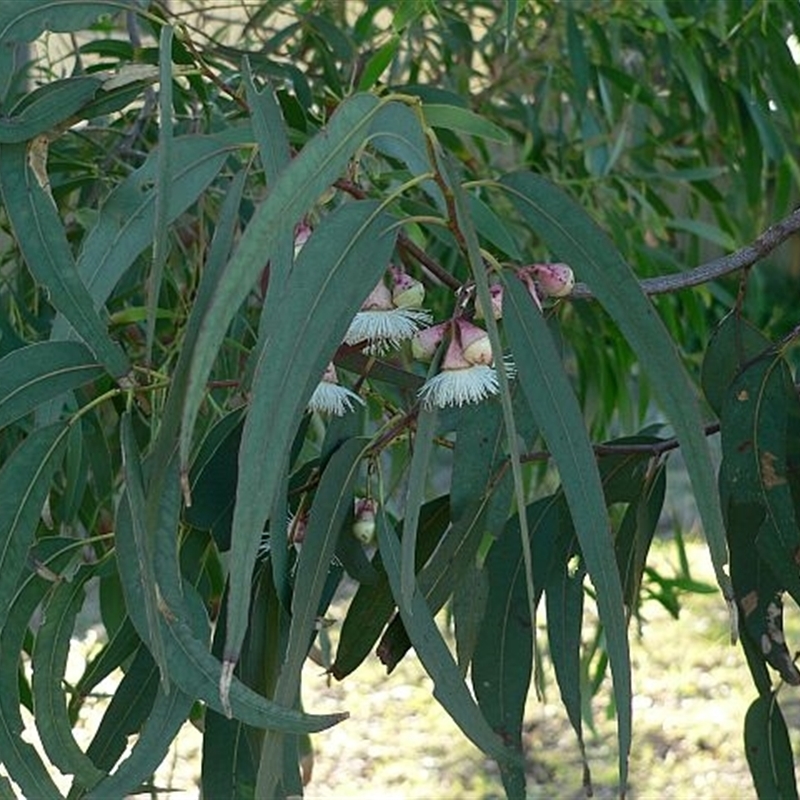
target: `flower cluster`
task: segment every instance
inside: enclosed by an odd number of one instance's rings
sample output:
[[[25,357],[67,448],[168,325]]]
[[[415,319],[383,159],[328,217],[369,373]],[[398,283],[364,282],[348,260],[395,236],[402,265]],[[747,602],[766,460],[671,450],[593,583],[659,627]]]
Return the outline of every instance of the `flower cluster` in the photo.
[[[389,289],[381,279],[364,302],[361,309],[355,316],[346,333],[344,343],[351,345],[361,345],[368,355],[382,355],[392,349],[396,349],[405,341],[412,338],[420,329],[431,323],[431,314],[420,307],[424,299],[424,288],[422,284],[397,268],[392,268],[393,289]]]

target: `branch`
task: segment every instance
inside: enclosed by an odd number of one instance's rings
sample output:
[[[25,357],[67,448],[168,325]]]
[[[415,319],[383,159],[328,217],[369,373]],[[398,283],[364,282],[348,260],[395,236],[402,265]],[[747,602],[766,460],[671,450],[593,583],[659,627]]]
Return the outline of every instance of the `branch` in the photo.
[[[680,273],[641,280],[642,288],[646,294],[651,295],[672,292],[711,281],[733,272],[747,268],[758,262],[792,235],[800,231],[800,208],[769,228],[752,242],[734,253],[714,259],[693,269]],[[591,299],[595,296],[585,284],[577,284],[570,296],[574,298]]]

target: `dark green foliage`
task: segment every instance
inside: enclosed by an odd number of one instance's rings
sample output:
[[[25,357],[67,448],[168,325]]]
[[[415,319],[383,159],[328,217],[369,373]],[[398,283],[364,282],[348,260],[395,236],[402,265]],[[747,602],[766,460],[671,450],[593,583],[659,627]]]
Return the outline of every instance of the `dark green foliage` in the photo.
[[[583,732],[590,703],[609,666],[618,731],[620,791],[625,789],[632,739],[629,627],[650,597],[678,616],[680,592],[702,590],[685,567],[676,579],[647,563],[653,537],[681,533],[661,529],[669,452],[680,451],[723,596],[738,612],[743,649],[759,695],[745,721],[745,749],[759,797],[796,797],[792,751],[772,677],[800,684],[783,628],[783,594],[800,602],[800,420],[795,343],[800,331],[796,265],[772,250],[800,228],[797,201],[796,131],[800,122],[800,91],[794,59],[800,11],[791,3],[583,2],[251,3],[234,39],[200,0],[195,25],[155,0],[20,0],[0,5],[0,680],[0,752],[5,770],[26,797],[58,798],[50,766],[74,776],[69,798],[121,796],[143,790],[187,718],[203,727],[202,792],[217,799],[300,795],[311,735],[346,719],[300,705],[302,667],[310,657],[341,681],[375,652],[390,672],[412,648],[434,683],[434,695],[470,740],[497,762],[509,798],[526,797],[524,704],[547,658],[582,754],[587,792],[592,754]],[[63,682],[70,642],[96,582],[105,641],[74,687]],[[372,343],[350,325],[361,311],[410,325],[442,324],[423,364],[396,328]],[[85,753],[71,733],[85,700],[119,667],[122,675]],[[80,49],[60,63],[47,46],[56,32],[75,33]],[[554,262],[567,262],[579,284],[560,293],[546,283]],[[322,630],[333,602],[346,605],[334,654]],[[23,737],[22,707],[32,708],[46,760]],[[535,611],[545,605],[548,645],[535,640]],[[720,430],[722,450],[718,481],[708,437]],[[438,616],[445,609],[453,626],[453,648]],[[502,316],[481,316],[502,293]]]

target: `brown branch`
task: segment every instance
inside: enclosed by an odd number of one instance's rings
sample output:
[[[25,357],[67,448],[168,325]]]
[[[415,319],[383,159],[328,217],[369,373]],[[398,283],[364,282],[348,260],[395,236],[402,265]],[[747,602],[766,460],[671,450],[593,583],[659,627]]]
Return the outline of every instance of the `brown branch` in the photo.
[[[675,436],[671,438],[649,442],[619,444],[611,443],[593,444],[593,449],[597,457],[627,455],[648,455],[655,458],[680,447],[680,442]],[[547,461],[552,457],[549,451],[542,450],[521,454],[520,459],[521,463],[529,463],[537,461]],[[716,422],[707,424],[704,428],[704,435],[708,436],[719,432],[720,424]]]
[[[652,295],[673,292],[712,281],[731,273],[750,267],[762,259],[791,236],[800,231],[800,208],[770,227],[752,242],[734,253],[714,259],[695,268],[676,274],[644,279],[640,283],[645,294]],[[582,299],[593,299],[594,295],[585,284],[576,284],[570,297]]]

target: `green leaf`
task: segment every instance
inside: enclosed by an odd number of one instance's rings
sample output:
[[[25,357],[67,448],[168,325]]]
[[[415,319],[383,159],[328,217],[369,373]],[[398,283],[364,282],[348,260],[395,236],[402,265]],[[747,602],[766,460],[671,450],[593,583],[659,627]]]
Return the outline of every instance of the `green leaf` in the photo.
[[[357,87],[357,91],[367,91],[373,88],[383,73],[391,64],[399,48],[401,42],[401,38],[395,34],[372,54],[367,61],[360,76]]]
[[[511,141],[508,134],[501,128],[483,117],[468,109],[452,105],[425,103],[422,106],[423,115],[428,125],[507,144]]]
[[[159,676],[157,667],[145,645],[140,642],[132,660],[125,670],[125,674],[119,682],[105,712],[96,728],[92,740],[87,749],[87,754],[98,768],[109,772],[126,750],[129,737],[138,733],[151,710],[155,696],[158,691]]]
[[[417,655],[434,684],[434,695],[468,738],[477,746],[500,763],[515,762],[515,757],[488,725],[460,676],[459,670],[418,588],[412,599],[411,614],[399,604],[399,611]],[[377,515],[377,530],[379,546],[395,600],[399,600],[401,590],[400,581],[400,545],[386,518],[382,502]]]
[[[58,396],[67,391],[80,387],[104,374],[104,370],[86,346],[79,342],[41,342],[16,349],[0,360],[0,429],[28,413],[41,404]]]
[[[76,719],[80,708],[90,692],[116,669],[128,661],[141,644],[140,640],[127,616],[124,621],[111,635],[109,641],[105,643],[97,654],[87,664],[81,677],[73,687],[72,696],[69,705],[70,719]],[[105,768],[113,766],[113,762]]]
[[[143,165],[132,173],[109,194],[102,206],[95,225],[87,235],[77,260],[78,271],[90,294],[96,308],[103,305],[120,279],[145,248],[152,243],[155,228],[157,191],[155,187],[159,166],[159,151],[149,154]],[[229,155],[236,148],[222,140],[200,135],[175,137],[169,168],[166,222],[171,223],[192,204],[216,176]],[[54,327],[53,338],[64,338]]]
[[[159,299],[168,247],[167,234],[169,212],[170,164],[174,153],[173,128],[173,106],[172,53],[173,27],[164,24],[159,33],[159,127],[155,189],[154,223],[151,266],[146,283],[147,311],[145,338],[145,360],[151,364]]]
[[[183,589],[187,611],[186,619],[176,615],[177,603],[171,602],[168,614],[159,616],[171,678],[178,687],[190,697],[203,700],[209,707],[224,714],[219,695],[219,687],[222,665],[208,650],[209,625],[203,602],[191,586],[184,584]],[[296,733],[313,732],[327,728],[344,718],[344,714],[308,715],[281,707],[249,689],[235,678],[230,689],[230,702],[233,716],[255,727],[272,728]],[[130,618],[143,640],[149,635],[142,591],[135,568],[137,556],[133,538],[133,524],[127,493],[123,493],[117,512],[116,556]],[[175,490],[171,487],[167,502],[174,506],[174,514],[177,521],[178,503]],[[164,592],[181,592],[181,587],[164,585]],[[166,537],[156,534],[156,543]]]
[[[153,774],[164,759],[172,743],[192,709],[193,699],[182,691],[174,688],[167,695],[159,686],[149,714],[129,754],[113,773],[98,784],[87,796],[87,800],[104,800],[104,798],[124,796],[136,790],[143,781]]]
[[[570,264],[578,277],[586,281],[637,354],[678,436],[709,546],[717,580],[729,602],[731,597],[730,581],[724,569],[727,556],[723,521],[714,479],[714,469],[694,388],[667,331],[639,286],[637,279],[614,246],[577,203],[544,179],[529,173],[521,172],[505,177],[501,183],[525,221],[540,234],[557,257]]]
[[[719,323],[708,344],[702,365],[701,382],[707,401],[717,415],[721,414],[722,406],[729,387],[745,364],[757,355],[766,351],[771,345],[770,340],[736,311],[732,311]]]
[[[407,613],[411,613],[411,601],[416,585],[415,567],[416,541],[420,510],[424,501],[428,470],[436,428],[436,412],[421,408],[418,415],[416,435],[414,439],[414,448],[408,474],[408,486],[404,504],[403,532],[401,542],[401,594],[399,599]]]
[[[361,584],[351,602],[341,630],[336,656],[330,672],[337,680],[342,680],[359,666],[367,656],[387,623],[396,606],[379,550],[371,561],[377,576],[375,583]],[[450,520],[448,497],[443,496],[427,502],[421,509],[417,537],[416,569],[420,568],[431,556],[448,526]]]
[[[477,233],[489,242],[514,260],[521,262],[523,257],[515,240],[502,220],[491,208],[491,207],[475,194],[471,193],[467,195],[470,213]]]
[[[306,404],[362,302],[386,268],[395,242],[389,220],[372,201],[357,201],[345,204],[325,218],[302,249],[283,291],[263,312],[270,315],[269,339],[262,349],[263,356],[255,371],[251,393],[251,410],[245,422],[239,456],[239,477],[233,525],[230,566],[231,588],[227,622],[228,628],[224,660],[232,665],[237,659],[246,628],[252,569],[260,541],[254,532],[260,532],[276,498],[284,465]]]
[[[0,680],[4,689],[0,694],[0,751],[5,769],[22,790],[23,796],[45,800],[62,800],[62,796],[35,748],[24,740],[22,735],[25,728],[20,712],[21,705],[18,684],[19,657],[32,615],[53,584],[35,572],[27,574],[14,594],[5,598],[3,603],[4,619],[0,637]],[[43,566],[57,574],[73,560],[75,555],[75,541],[53,536],[38,544],[31,552],[32,562]]]
[[[130,367],[127,359],[120,347],[109,338],[106,328],[95,311],[90,296],[79,275],[68,243],[63,225],[51,198],[40,185],[28,165],[25,145],[0,145],[0,192],[18,243],[29,269],[38,282],[48,290],[51,304],[63,314],[76,332],[115,378],[121,378],[127,374]]]
[[[456,643],[456,655],[462,679],[466,677],[468,667],[475,652],[488,597],[488,580],[484,569],[473,562],[467,569],[453,592],[452,610],[454,623],[454,632]]]
[[[130,571],[135,577],[143,604],[147,627],[146,633],[138,632],[148,646],[159,668],[162,685],[167,692],[169,687],[169,672],[160,622],[159,591],[156,581],[154,564],[153,531],[148,527],[144,486],[141,468],[141,459],[135,439],[130,412],[126,412],[121,419],[121,451],[126,490],[131,516],[132,543],[135,557],[130,566]],[[118,546],[121,533],[118,529],[115,538]]]
[[[0,43],[13,42],[30,42],[37,38],[42,31],[66,32],[79,30],[90,27],[100,15],[119,13],[121,2],[101,2],[101,0],[87,0],[83,3],[72,0],[15,0],[0,6]],[[132,11],[138,4],[135,0],[122,0]]]
[[[586,570],[582,563],[574,571],[567,559],[562,557],[548,576],[545,588],[547,625],[550,652],[562,701],[578,741],[584,769],[583,783],[587,796],[591,796],[591,779],[582,730],[581,663],[580,652],[581,648],[584,604],[584,581]],[[569,555],[569,546],[574,543],[574,529],[571,523],[564,520],[562,515],[559,536],[561,541],[567,544],[566,555]]]
[[[49,132],[59,124],[67,120],[95,96],[102,84],[102,80],[96,77],[86,76],[78,76],[52,82],[39,87],[24,97],[22,102],[12,109],[8,116],[0,118],[0,144],[23,143],[42,133]]]
[[[184,517],[189,524],[211,532],[219,549],[223,551],[229,550],[238,471],[238,454],[243,424],[243,409],[237,409],[221,418],[209,431],[201,444],[190,471],[189,484],[193,499],[192,505],[185,509]]]
[[[291,622],[287,647],[274,695],[275,702],[288,707],[298,705],[302,667],[315,636],[323,591],[328,579],[329,567],[345,520],[352,514],[354,486],[370,443],[368,439],[350,439],[334,452],[323,473],[312,505],[306,533],[298,560],[291,606]],[[283,737],[273,733],[266,736],[261,751],[255,795],[267,797],[274,796],[284,744]]]
[[[717,245],[725,250],[732,251],[737,249],[737,242],[732,236],[716,226],[709,223],[698,220],[686,218],[675,218],[666,220],[664,222],[665,227],[669,229],[686,232]]]
[[[103,776],[73,738],[63,684],[71,638],[77,614],[83,605],[85,597],[84,583],[96,573],[96,565],[82,567],[70,581],[62,581],[55,585],[44,606],[43,623],[37,632],[31,660],[33,672],[32,685],[34,704],[34,717],[41,742],[51,762],[65,774],[74,774],[79,784],[88,789],[94,786]]]
[[[604,627],[613,677],[618,720],[620,782],[623,787],[627,779],[627,766],[631,737],[631,699],[630,662],[621,586],[600,477],[593,449],[585,427],[583,416],[546,322],[532,300],[522,282],[513,277],[505,282],[504,307],[504,323],[518,371],[518,379],[557,466],[589,575],[597,591],[599,617]]]
[[[20,576],[25,566],[29,548],[33,542],[41,511],[50,490],[52,479],[59,466],[69,427],[63,423],[56,423],[50,426],[37,429],[26,438],[5,462],[0,472],[0,624],[4,620]]]
[[[747,758],[758,797],[762,800],[795,800],[798,796],[795,777],[793,756],[787,728],[780,708],[774,695],[759,696],[750,706],[745,716],[744,737]]]
[[[239,721],[228,719],[222,715],[207,710],[204,721],[201,784],[202,796],[219,800],[253,800],[255,788],[256,771],[248,741],[246,728]]]
[[[533,643],[519,518],[516,514],[509,521],[502,535],[493,545],[486,559],[485,568],[489,586],[488,598],[471,666],[471,680],[479,705],[491,727],[515,751],[522,753],[522,721],[532,673]],[[526,509],[528,529],[532,551],[533,578],[535,592],[534,603],[538,602],[553,561],[559,528],[559,506],[552,496],[536,502]],[[508,765],[501,772],[509,798],[525,798],[525,772],[520,766]]]
[[[202,313],[198,337],[190,369],[183,406],[180,444],[181,464],[186,466],[195,421],[205,392],[205,383],[231,320],[263,269],[263,255],[270,252],[283,236],[290,234],[301,217],[341,174],[369,131],[380,109],[378,101],[373,96],[360,94],[345,101],[337,110],[324,132],[312,139],[284,170],[248,225],[225,271],[207,308],[192,314]],[[273,287],[268,294],[281,293],[285,286]]]
[[[782,592],[788,589],[795,599],[800,598],[800,577],[797,570],[796,555],[800,546],[800,537],[789,478],[792,469],[788,460],[788,446],[800,415],[800,407],[790,370],[783,357],[761,357],[743,371],[730,386],[722,406],[721,419],[723,463],[720,472],[720,490],[725,502],[728,537],[731,554],[731,577],[735,594],[743,613],[745,630],[764,658],[791,684],[800,684],[800,675],[788,649],[783,632]]]

